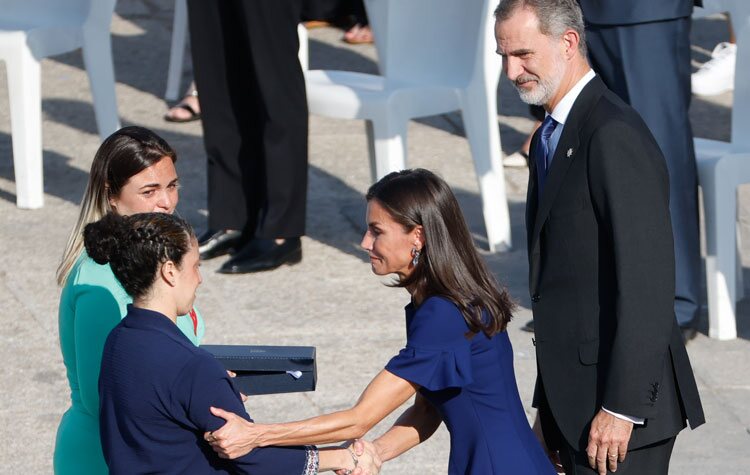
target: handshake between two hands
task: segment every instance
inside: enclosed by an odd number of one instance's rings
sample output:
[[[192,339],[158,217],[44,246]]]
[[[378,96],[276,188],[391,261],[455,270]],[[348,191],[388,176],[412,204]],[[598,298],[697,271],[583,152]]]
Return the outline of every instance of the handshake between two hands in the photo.
[[[372,442],[362,439],[356,439],[341,446],[351,452],[354,465],[354,469],[341,469],[334,472],[338,475],[377,475],[382,465],[382,461],[379,455],[377,448]]]

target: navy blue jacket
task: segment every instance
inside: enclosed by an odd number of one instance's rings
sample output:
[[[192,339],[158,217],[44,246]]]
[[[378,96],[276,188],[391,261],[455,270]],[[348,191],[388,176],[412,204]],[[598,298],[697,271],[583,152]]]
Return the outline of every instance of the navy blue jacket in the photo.
[[[219,429],[225,421],[210,414],[209,406],[219,407],[251,420],[244,408],[240,396],[224,369],[208,352],[194,346],[168,317],[162,314],[128,305],[128,314],[111,332],[105,345],[99,382],[100,404],[100,430],[104,456],[112,474],[158,473],[165,474],[250,473],[254,475],[304,474],[309,450],[304,447],[272,447],[255,449],[245,456],[231,461],[220,459],[203,439],[204,432]]]
[[[691,16],[695,0],[579,0],[586,23],[598,25],[624,25],[676,19]]]

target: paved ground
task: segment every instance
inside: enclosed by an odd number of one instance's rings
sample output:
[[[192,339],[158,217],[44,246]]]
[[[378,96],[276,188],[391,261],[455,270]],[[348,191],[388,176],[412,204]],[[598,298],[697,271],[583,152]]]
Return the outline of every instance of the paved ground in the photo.
[[[319,385],[315,393],[251,398],[247,408],[259,421],[283,421],[346,408],[404,341],[402,307],[409,299],[404,291],[388,288],[372,275],[358,244],[363,228],[363,194],[369,183],[363,122],[337,121],[313,117],[310,121],[310,182],[307,237],[303,241],[305,259],[300,265],[258,275],[231,277],[213,273],[220,261],[206,261],[198,303],[207,321],[206,343],[304,344],[317,346]],[[99,144],[80,52],[43,61],[43,131],[46,204],[42,210],[26,211],[16,209],[5,74],[0,73],[0,254],[0,312],[3,316],[0,337],[0,396],[0,473],[50,473],[56,426],[70,399],[59,350],[56,317],[59,289],[54,282],[54,271],[77,210],[93,155]],[[112,28],[118,99],[123,124],[140,124],[154,129],[164,136],[179,152],[178,170],[183,184],[179,212],[200,228],[205,227],[205,170],[200,124],[174,125],[161,121],[172,2],[165,0],[120,0]],[[750,372],[746,363],[750,353],[750,302],[740,303],[740,340],[720,343],[701,335],[688,346],[709,422],[697,431],[685,433],[677,440],[671,474],[746,473],[750,464]],[[445,177],[457,192],[480,247],[484,236],[475,177],[459,114],[450,114],[412,122],[409,131],[409,165],[431,168]],[[535,365],[530,336],[517,330],[530,316],[526,279],[523,219],[526,172],[512,170],[507,176],[515,249],[502,255],[483,252],[489,265],[519,301],[519,310],[509,332],[514,345],[517,380],[529,417]],[[373,47],[348,47],[339,41],[340,30],[322,29],[311,32],[311,64],[313,68],[342,68],[373,72],[377,69]],[[448,436],[442,427],[429,442],[383,467],[386,474],[446,473]],[[500,127],[505,153],[516,151],[532,124],[506,80],[500,88]],[[728,139],[731,93],[709,100],[695,100],[692,113],[697,136]],[[695,64],[705,61],[712,46],[727,35],[720,20],[708,19],[695,22]],[[390,419],[373,430],[373,436],[389,427]]]

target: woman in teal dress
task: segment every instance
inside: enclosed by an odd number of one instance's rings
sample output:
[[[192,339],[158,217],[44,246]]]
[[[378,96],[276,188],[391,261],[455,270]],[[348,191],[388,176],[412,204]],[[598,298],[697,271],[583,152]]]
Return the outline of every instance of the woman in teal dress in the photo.
[[[176,153],[164,140],[149,130],[139,127],[126,127],[116,132],[103,142],[92,163],[89,181],[83,199],[78,220],[70,236],[57,273],[58,284],[63,286],[59,308],[59,334],[63,358],[71,391],[71,406],[62,418],[57,434],[54,456],[54,473],[59,474],[108,474],[100,443],[98,380],[103,348],[108,334],[126,314],[126,306],[133,301],[115,277],[109,265],[99,265],[87,255],[83,246],[83,230],[87,224],[97,221],[109,212],[125,215],[146,212],[173,213],[178,201],[178,180],[175,168]],[[193,344],[198,345],[204,333],[203,319],[194,309],[188,314],[177,318],[177,325]]]

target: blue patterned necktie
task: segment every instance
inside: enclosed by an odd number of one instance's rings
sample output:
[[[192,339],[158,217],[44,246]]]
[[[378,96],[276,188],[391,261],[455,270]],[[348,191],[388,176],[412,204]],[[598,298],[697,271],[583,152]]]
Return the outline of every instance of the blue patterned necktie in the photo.
[[[540,128],[539,145],[536,149],[535,158],[537,173],[539,197],[541,195],[543,190],[547,175],[549,164],[551,161],[549,146],[549,140],[555,129],[558,124],[552,117],[551,115],[547,115]]]

